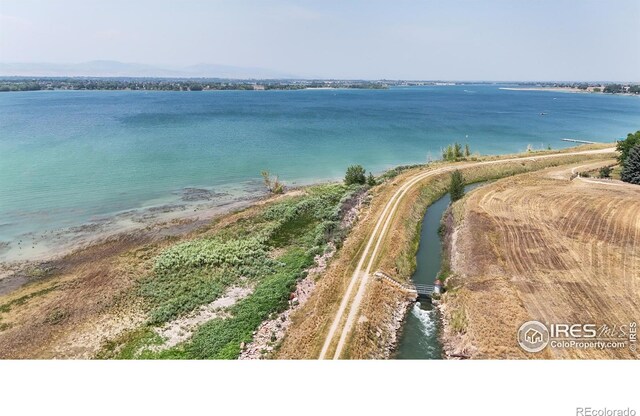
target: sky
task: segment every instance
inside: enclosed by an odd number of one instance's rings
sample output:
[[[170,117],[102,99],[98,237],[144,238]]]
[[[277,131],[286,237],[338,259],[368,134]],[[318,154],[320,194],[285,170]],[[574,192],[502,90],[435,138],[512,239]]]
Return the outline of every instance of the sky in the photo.
[[[0,63],[22,62],[75,63],[96,60],[109,60],[176,67],[203,63],[266,68],[307,78],[466,80],[585,80],[640,81],[640,0],[388,0],[209,0],[98,1],[90,0],[0,0]]]

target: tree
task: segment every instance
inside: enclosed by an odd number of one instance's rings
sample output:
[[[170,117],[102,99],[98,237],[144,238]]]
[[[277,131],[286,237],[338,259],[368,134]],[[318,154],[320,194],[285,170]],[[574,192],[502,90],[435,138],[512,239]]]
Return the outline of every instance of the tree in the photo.
[[[468,144],[465,144],[465,157],[469,157],[471,155],[470,148]]]
[[[626,139],[617,142],[616,149],[620,154],[618,157],[618,161],[623,165],[632,148],[640,143],[640,130],[636,132],[628,134]]]
[[[265,185],[269,191],[274,194],[283,194],[285,189],[283,184],[279,180],[278,176],[276,176],[273,179],[268,171],[262,171],[261,174],[264,180]]]
[[[619,84],[609,84],[605,86],[604,91],[606,93],[620,93],[624,92],[623,86]]]
[[[599,169],[599,177],[602,178],[610,178],[611,172],[612,172],[612,168],[609,166],[605,166]]]
[[[370,172],[367,178],[367,185],[372,186],[370,187],[377,185],[377,182],[375,178],[371,172]]]
[[[632,148],[623,166],[621,173],[621,179],[626,182],[634,184],[640,185],[640,143]]]
[[[359,184],[366,184],[365,169],[360,165],[350,165],[347,170],[344,181],[346,185]]]
[[[450,145],[448,145],[446,151],[446,159],[447,161],[451,161],[455,159],[455,157],[454,148]]]
[[[454,143],[454,158],[457,159],[462,157],[463,155],[462,151],[462,147],[458,142]]]
[[[459,170],[455,170],[455,171],[451,173],[451,177],[449,189],[450,194],[452,203],[460,199],[464,196],[464,180],[462,175]]]
[[[443,160],[450,161],[456,161],[464,156],[462,145],[458,143],[456,143],[447,146],[442,152],[442,156]],[[470,156],[470,151],[467,144],[465,148],[466,156]]]
[[[446,161],[450,161],[454,159],[453,149],[451,145],[449,145],[444,149],[442,151],[442,159]]]

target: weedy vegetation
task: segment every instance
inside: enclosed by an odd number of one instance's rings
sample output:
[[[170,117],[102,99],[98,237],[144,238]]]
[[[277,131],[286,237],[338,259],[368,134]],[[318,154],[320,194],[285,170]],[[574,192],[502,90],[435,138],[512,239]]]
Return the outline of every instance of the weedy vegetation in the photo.
[[[288,305],[289,296],[298,280],[305,276],[305,270],[313,264],[315,255],[323,253],[329,242],[339,246],[347,232],[340,227],[344,207],[361,189],[360,185],[329,184],[307,188],[305,194],[283,198],[265,205],[253,216],[228,224],[209,236],[177,244],[163,251],[155,260],[152,272],[140,282],[139,294],[149,309],[149,320],[145,327],[129,333],[105,346],[100,356],[104,358],[173,358],[200,359],[236,359],[241,351],[241,344],[250,342],[253,333],[263,321],[284,310]],[[224,316],[210,320],[197,328],[190,339],[169,349],[151,348],[163,343],[153,328],[185,315],[216,300],[229,288],[235,286],[248,286],[254,288],[252,294],[229,307]]]
[[[283,194],[285,190],[285,187],[283,183],[281,183],[278,176],[273,176],[267,171],[261,171],[261,175],[263,178],[264,183],[268,191],[273,194]]]

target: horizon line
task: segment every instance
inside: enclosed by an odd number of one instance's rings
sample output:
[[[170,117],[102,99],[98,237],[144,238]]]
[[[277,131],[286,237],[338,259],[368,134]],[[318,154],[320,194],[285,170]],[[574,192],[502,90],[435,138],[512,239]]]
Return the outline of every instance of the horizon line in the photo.
[[[350,81],[383,82],[420,82],[443,83],[493,83],[498,84],[521,83],[614,83],[640,84],[640,81],[604,79],[596,80],[558,79],[525,79],[511,80],[489,79],[437,79],[383,78],[349,78],[327,77],[311,77],[307,78],[301,77],[252,78],[250,77],[244,78],[237,78],[198,76],[183,77],[179,76],[174,77],[168,76],[135,76],[119,75],[115,76],[75,75],[18,75],[0,74],[0,80],[11,78],[14,79],[109,79],[122,80],[126,79],[155,80],[194,80],[243,81],[290,81],[297,82],[320,81],[326,82],[333,81],[337,81],[341,82]]]

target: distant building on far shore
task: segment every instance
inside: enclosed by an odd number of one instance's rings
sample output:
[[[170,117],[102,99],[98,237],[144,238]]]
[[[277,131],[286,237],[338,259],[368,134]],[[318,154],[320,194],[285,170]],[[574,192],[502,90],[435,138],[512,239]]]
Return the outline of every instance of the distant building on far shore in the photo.
[[[586,91],[591,92],[601,92],[603,91],[605,86],[601,85],[600,86],[596,85],[592,86],[588,86],[586,89]]]

